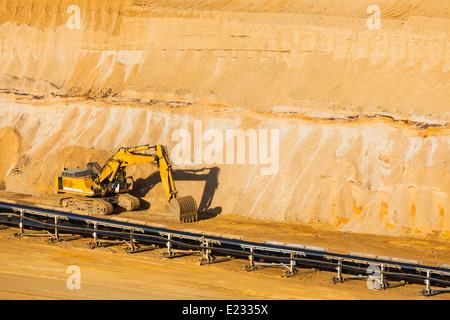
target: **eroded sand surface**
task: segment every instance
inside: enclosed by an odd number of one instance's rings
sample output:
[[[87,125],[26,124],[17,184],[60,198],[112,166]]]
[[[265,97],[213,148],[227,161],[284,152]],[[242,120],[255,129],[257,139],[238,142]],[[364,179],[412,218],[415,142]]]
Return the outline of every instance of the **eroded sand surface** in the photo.
[[[119,148],[149,143],[167,145],[174,162],[176,184],[180,195],[193,195],[205,219],[188,228],[230,228],[226,231],[249,239],[262,232],[264,240],[282,237],[287,241],[329,247],[333,243],[336,250],[369,252],[450,264],[447,253],[450,236],[450,5],[446,0],[415,1],[383,0],[377,2],[381,15],[380,28],[369,30],[367,23],[371,1],[295,0],[259,1],[93,1],[5,0],[0,5],[0,189],[29,195],[33,201],[53,202],[54,177],[64,168],[84,167],[87,162],[96,161],[102,164]],[[135,180],[133,194],[142,198],[142,213],[115,212],[119,217],[142,218],[167,223],[163,214],[164,194],[153,164],[146,164],[126,170]],[[247,140],[243,159],[238,157],[239,145],[227,150],[227,129],[256,134]],[[395,243],[399,246],[391,252],[388,246],[361,247],[355,244],[373,237],[373,243]],[[180,133],[191,137],[188,150],[180,148]],[[264,140],[271,152],[261,153]],[[2,193],[6,198],[18,196]]]

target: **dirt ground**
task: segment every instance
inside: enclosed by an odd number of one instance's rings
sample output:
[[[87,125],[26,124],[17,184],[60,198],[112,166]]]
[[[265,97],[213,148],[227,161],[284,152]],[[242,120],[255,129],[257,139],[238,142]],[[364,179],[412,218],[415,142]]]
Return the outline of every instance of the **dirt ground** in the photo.
[[[0,298],[7,299],[195,299],[203,300],[212,299],[290,300],[297,299],[376,299],[387,300],[424,299],[417,292],[424,287],[416,284],[378,291],[368,289],[364,280],[352,281],[332,285],[329,280],[335,273],[323,271],[300,275],[287,279],[281,277],[282,270],[275,268],[246,272],[241,269],[248,262],[238,259],[212,265],[200,266],[197,256],[182,257],[171,260],[163,260],[160,254],[165,248],[131,255],[124,252],[122,246],[88,249],[89,239],[82,239],[53,244],[44,239],[26,237],[19,239],[12,234],[19,232],[16,227],[0,231],[0,278]],[[232,215],[210,217],[204,216],[197,222],[181,224],[164,212],[146,210],[131,212],[116,210],[110,218],[137,222],[141,221],[177,230],[208,232],[217,235],[241,237],[245,240],[259,242],[269,240],[324,247],[335,253],[360,252],[422,261],[424,265],[434,265],[450,262],[450,247],[447,242],[409,238],[357,234],[327,230],[322,226],[314,226],[290,222],[271,222]],[[3,191],[0,196],[26,204],[54,205],[56,197],[14,194]],[[68,289],[66,282],[71,273],[65,272],[70,265],[79,266],[81,271],[81,289]],[[444,294],[426,299],[450,299]]]
[[[154,163],[126,168],[134,180],[132,194],[142,199],[140,212],[115,211],[110,219],[129,219],[164,225],[170,228],[238,236],[250,241],[268,240],[318,246],[337,253],[358,252],[423,261],[425,265],[450,264],[450,46],[450,6],[448,0],[378,0],[375,7],[371,0],[247,0],[233,1],[89,0],[4,0],[0,4],[0,198],[34,204],[58,206],[58,199],[53,194],[55,178],[65,168],[83,167],[93,161],[102,164],[121,147],[162,144],[167,146],[174,165],[174,179],[180,196],[192,195],[199,205],[200,221],[180,225],[162,211],[166,202]],[[118,248],[89,251],[82,241],[49,245],[30,239],[12,239],[7,228],[0,238],[0,297],[7,299],[174,298],[214,299],[418,299],[418,285],[377,292],[366,289],[363,281],[330,285],[330,273],[321,272],[282,280],[277,269],[243,273],[240,260],[212,266],[198,266],[194,257],[163,262],[156,251],[128,257]],[[65,284],[68,265],[79,265],[82,271],[82,290],[68,290]],[[240,137],[226,136],[230,131],[242,133]]]
[[[402,237],[345,232],[334,230],[332,226],[318,223],[314,224],[291,221],[285,221],[279,222],[245,217],[237,215],[214,215],[206,213],[199,213],[199,220],[191,223],[179,223],[176,218],[164,211],[153,209],[142,209],[134,211],[126,211],[116,206],[112,215],[99,217],[113,219],[135,223],[148,223],[157,227],[164,227],[170,229],[197,233],[206,232],[213,235],[242,239],[248,241],[262,242],[266,240],[314,246],[325,248],[330,252],[345,254],[349,252],[355,252],[415,260],[420,261],[425,265],[435,266],[440,263],[450,264],[450,245],[448,241],[444,241],[438,236],[430,236],[424,239],[420,239],[413,237]],[[26,205],[42,205],[60,210],[66,210],[59,205],[60,195],[30,195],[5,191],[0,191],[0,201],[14,202]],[[87,213],[74,211],[72,212],[83,215]]]
[[[424,299],[417,293],[424,286],[412,285],[378,291],[367,289],[365,281],[351,281],[338,284],[331,284],[328,279],[335,274],[328,272],[318,272],[302,275],[287,279],[281,277],[281,269],[263,269],[251,272],[242,271],[245,260],[234,260],[213,265],[200,266],[196,257],[185,257],[169,260],[161,260],[159,250],[131,255],[124,253],[120,247],[88,249],[88,239],[49,245],[45,240],[29,239],[17,239],[12,236],[14,229],[7,229],[0,232],[0,299],[9,299],[138,299],[217,300],[248,299],[255,300],[274,299],[279,300],[348,299],[380,299],[384,300],[407,299]],[[78,266],[80,271],[80,289],[68,289],[67,282],[72,273],[68,268],[73,265]],[[447,299],[447,295],[443,294],[425,299]]]

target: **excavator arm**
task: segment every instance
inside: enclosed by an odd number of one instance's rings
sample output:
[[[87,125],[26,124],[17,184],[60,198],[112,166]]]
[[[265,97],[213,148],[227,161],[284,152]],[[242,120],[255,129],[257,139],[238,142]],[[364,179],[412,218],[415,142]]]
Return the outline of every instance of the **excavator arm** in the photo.
[[[167,198],[166,210],[178,217],[183,221],[191,221],[197,219],[197,206],[194,198],[190,196],[182,197],[177,197],[177,192],[173,178],[172,166],[166,146],[160,145],[151,146],[147,145],[139,146],[132,148],[120,148],[117,153],[112,156],[105,164],[95,181],[106,193],[112,192],[116,184],[119,177],[127,166],[151,162],[157,163],[163,187]],[[143,154],[138,152],[148,150],[155,149],[155,154]]]
[[[165,207],[167,211],[174,215],[179,217],[180,220],[185,221],[192,221],[197,220],[197,206],[195,200],[192,196],[178,197],[173,178],[172,165],[166,147],[161,145],[155,145],[155,152],[158,159],[157,161],[162,182],[168,201]]]
[[[157,145],[155,149],[156,153],[158,166],[160,174],[161,179],[165,193],[169,202],[174,198],[176,198],[177,194],[173,178],[172,165],[170,160],[168,156],[167,148],[161,145]]]

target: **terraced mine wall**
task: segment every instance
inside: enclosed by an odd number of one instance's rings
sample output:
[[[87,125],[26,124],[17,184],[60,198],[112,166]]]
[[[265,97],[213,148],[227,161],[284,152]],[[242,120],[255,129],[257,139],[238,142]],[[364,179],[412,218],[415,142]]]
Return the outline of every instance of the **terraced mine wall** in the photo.
[[[330,226],[337,230],[378,234],[450,237],[450,167],[449,163],[450,75],[450,25],[448,3],[440,1],[380,1],[381,28],[368,29],[367,3],[331,5],[332,1],[275,1],[213,2],[208,6],[190,2],[134,1],[25,1],[11,0],[0,3],[0,150],[0,186],[12,191],[31,193],[51,193],[55,176],[65,167],[83,166],[90,161],[102,163],[120,147],[150,143],[167,145],[174,163],[177,188],[194,196],[204,211],[219,214],[235,214],[271,220],[293,220]],[[148,164],[126,170],[135,178],[134,193],[148,200],[153,208],[163,208],[163,194],[153,165]]]

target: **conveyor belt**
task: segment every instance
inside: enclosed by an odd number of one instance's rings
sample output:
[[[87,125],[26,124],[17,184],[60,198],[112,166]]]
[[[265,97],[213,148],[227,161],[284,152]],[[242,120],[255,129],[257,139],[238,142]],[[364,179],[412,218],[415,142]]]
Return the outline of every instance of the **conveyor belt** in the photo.
[[[337,271],[337,276],[330,278],[331,282],[336,283],[354,279],[367,279],[367,285],[373,289],[384,289],[406,283],[420,283],[426,285],[425,289],[419,291],[421,295],[427,296],[450,291],[450,265],[442,264],[435,266],[425,266],[419,261],[351,252],[347,254],[331,253],[325,248],[270,241],[265,241],[261,243],[245,241],[239,239],[210,235],[200,232],[191,232],[172,230],[143,223],[133,223],[89,216],[35,206],[30,206],[0,201],[0,222],[7,224],[19,226],[21,234],[26,235],[23,228],[46,230],[53,239],[58,239],[63,232],[93,238],[93,247],[102,243],[106,237],[110,241],[121,241],[128,244],[132,252],[141,251],[143,245],[168,248],[164,253],[167,258],[171,258],[195,252],[202,254],[202,263],[212,263],[225,260],[231,257],[248,259],[249,264],[243,267],[246,271],[264,267],[281,267],[286,269],[285,275],[290,276],[310,270],[322,270]],[[387,280],[398,281],[394,284],[388,284]],[[441,287],[436,291],[432,286]]]

